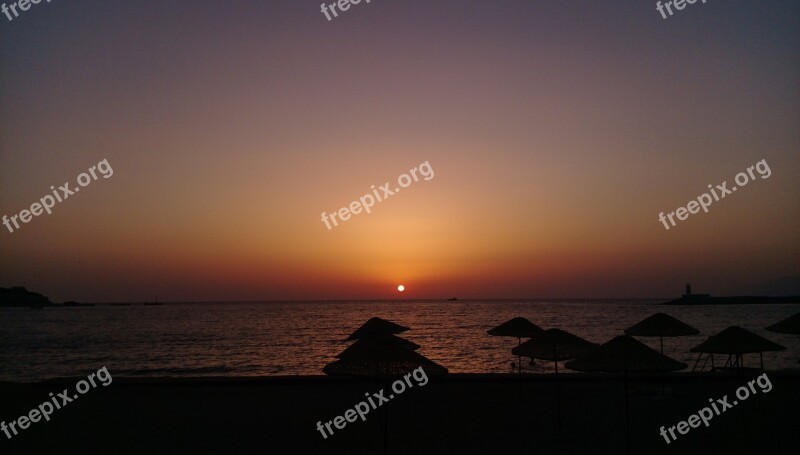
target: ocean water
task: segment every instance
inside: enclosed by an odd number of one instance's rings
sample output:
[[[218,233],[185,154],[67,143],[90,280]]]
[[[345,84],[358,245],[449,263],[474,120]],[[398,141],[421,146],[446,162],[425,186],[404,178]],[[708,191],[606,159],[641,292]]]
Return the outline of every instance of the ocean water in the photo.
[[[456,373],[494,373],[511,371],[509,364],[517,359],[509,352],[517,343],[517,339],[488,336],[485,331],[513,317],[522,316],[544,328],[560,328],[600,344],[656,311],[668,313],[700,330],[699,336],[664,339],[665,354],[692,365],[697,357],[688,350],[729,325],[739,325],[787,347],[786,351],[763,354],[766,370],[799,369],[800,337],[769,332],[762,328],[800,311],[800,305],[658,306],[652,301],[532,301],[296,302],[169,304],[161,306],[101,306],[80,308],[0,309],[0,380],[20,382],[84,375],[105,365],[114,376],[142,377],[322,375],[322,367],[349,344],[341,341],[370,317],[379,316],[412,328],[400,335],[421,345],[419,352]],[[529,367],[531,372],[550,372],[553,362]],[[746,366],[758,366],[758,355],[745,356]],[[641,340],[658,350],[658,338]],[[724,361],[723,355],[715,357],[718,365]]]

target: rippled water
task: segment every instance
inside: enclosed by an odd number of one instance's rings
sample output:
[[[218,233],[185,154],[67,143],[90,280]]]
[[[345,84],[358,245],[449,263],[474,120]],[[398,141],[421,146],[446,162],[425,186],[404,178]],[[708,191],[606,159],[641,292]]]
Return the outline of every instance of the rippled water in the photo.
[[[509,372],[517,339],[490,337],[485,331],[515,316],[523,316],[544,328],[558,327],[601,344],[640,320],[656,312],[666,312],[701,330],[700,336],[665,339],[665,354],[693,365],[695,358],[688,349],[729,325],[739,325],[789,348],[785,351],[763,355],[767,370],[797,368],[800,355],[800,337],[767,332],[762,328],[800,311],[800,305],[754,305],[666,307],[643,301],[533,301],[383,302],[320,302],[169,304],[161,306],[99,306],[82,308],[0,309],[0,380],[23,381],[78,375],[106,366],[116,376],[240,376],[319,375],[323,366],[348,345],[341,341],[373,315],[388,319],[412,328],[402,336],[421,345],[419,352],[455,372]],[[746,364],[756,366],[758,356],[746,356]],[[648,344],[658,350],[658,339],[643,339]],[[533,367],[533,371],[548,371],[551,365]]]

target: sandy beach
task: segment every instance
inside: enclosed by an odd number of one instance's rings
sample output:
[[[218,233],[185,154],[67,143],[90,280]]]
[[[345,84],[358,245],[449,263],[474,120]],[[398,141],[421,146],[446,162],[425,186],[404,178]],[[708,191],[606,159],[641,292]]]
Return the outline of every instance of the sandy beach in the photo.
[[[625,415],[623,377],[616,375],[563,375],[559,378],[563,427],[559,433],[556,426],[553,375],[523,375],[522,382],[512,375],[455,374],[433,379],[426,386],[414,388],[367,415],[367,421],[357,420],[324,440],[316,428],[316,421],[329,421],[380,388],[376,382],[322,377],[191,379],[115,379],[109,387],[96,389],[55,413],[48,424],[40,421],[2,445],[12,453],[113,453],[117,454],[230,453],[374,454],[383,451],[382,408],[389,411],[388,453],[440,454],[445,453],[588,453],[625,454]],[[658,398],[649,393],[661,389],[661,377],[629,376],[631,454],[793,453],[799,448],[796,436],[800,373],[768,373],[773,389],[768,393],[760,393],[709,421],[710,427],[700,426],[667,445],[658,428],[677,424],[708,404],[708,399],[730,396],[756,374],[680,374],[667,376],[666,386],[676,397]],[[31,384],[0,384],[0,400],[5,420],[22,415],[62,389],[74,387],[74,379]]]

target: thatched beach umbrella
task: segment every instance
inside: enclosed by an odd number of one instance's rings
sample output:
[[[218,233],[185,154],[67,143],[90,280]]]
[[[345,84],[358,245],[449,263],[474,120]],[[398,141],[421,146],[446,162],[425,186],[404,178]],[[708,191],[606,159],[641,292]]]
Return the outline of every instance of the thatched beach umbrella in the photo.
[[[654,350],[628,335],[621,335],[564,365],[568,368],[580,371],[591,372],[667,372],[682,370],[688,366],[684,363],[677,361]]]
[[[487,331],[488,334],[493,336],[512,337],[518,337],[518,346],[521,345],[521,338],[530,338],[543,332],[544,330],[523,317],[516,317],[499,325]],[[521,374],[521,357],[518,355],[518,374]]]
[[[330,375],[352,376],[384,380],[393,379],[409,372],[421,366],[428,376],[440,376],[446,374],[448,370],[420,354],[414,351],[396,344],[383,344],[372,341],[366,341],[355,344],[339,355],[340,359],[326,365],[323,369],[324,373]]]
[[[681,370],[687,367],[685,363],[674,360],[652,349],[628,335],[616,337],[610,341],[588,352],[565,364],[566,367],[574,370],[588,372],[624,372],[627,453],[630,453],[630,439],[628,393],[628,372],[654,372],[663,373]]]
[[[374,317],[370,319],[348,337],[345,341],[351,341],[359,339],[365,339],[369,338],[382,337],[386,335],[393,335],[407,331],[409,328],[397,324],[378,317]]]
[[[397,346],[414,351],[421,347],[417,344],[394,335],[384,335],[386,336],[358,340],[343,351],[335,356],[337,359],[357,358],[361,357],[364,352],[378,348],[382,345]]]
[[[769,326],[765,328],[767,330],[778,333],[800,335],[800,312],[779,322]]]
[[[698,330],[667,314],[663,313],[657,313],[624,330],[627,335],[642,337],[659,337],[660,341],[660,353],[664,354],[663,345],[663,337],[674,337],[695,335],[700,334]],[[662,374],[662,383],[661,392],[663,396],[666,392],[665,379]]]
[[[391,380],[409,373],[421,366],[429,378],[446,374],[448,370],[413,350],[420,347],[414,343],[391,334],[378,335],[381,330],[388,329],[393,332],[399,328],[403,331],[408,329],[378,318],[373,318],[353,334],[358,340],[338,355],[338,360],[328,364],[323,368],[323,372],[328,375],[349,376],[375,379],[386,384]],[[384,453],[388,453],[388,407],[384,407],[383,411],[384,417],[383,427],[384,435]]]
[[[752,353],[759,353],[761,361],[761,368],[763,371],[763,352],[768,351],[777,351],[786,349],[785,347],[764,338],[738,326],[732,326],[727,328],[715,335],[710,336],[707,340],[689,351],[699,353],[699,355],[694,367],[696,367],[703,353],[711,354],[713,360],[713,354],[726,354],[729,356],[725,365],[735,366],[739,368],[743,366],[743,354]],[[735,361],[731,364],[731,356],[734,356]]]
[[[559,329],[553,328],[532,337],[531,339],[512,349],[512,354],[538,359],[555,361],[556,373],[558,370],[557,361],[573,359],[598,346],[598,345],[565,331]]]
[[[671,316],[663,313],[657,313],[643,320],[624,331],[627,335],[643,337],[660,337],[660,342],[661,352],[663,355],[663,337],[673,337],[697,335],[699,331]]]
[[[512,354],[537,359],[548,360],[552,360],[555,366],[556,384],[556,395],[557,420],[559,431],[561,428],[561,421],[559,397],[558,366],[558,361],[568,360],[579,356],[596,347],[597,345],[570,333],[562,330],[553,328],[547,330],[525,342],[512,350]]]

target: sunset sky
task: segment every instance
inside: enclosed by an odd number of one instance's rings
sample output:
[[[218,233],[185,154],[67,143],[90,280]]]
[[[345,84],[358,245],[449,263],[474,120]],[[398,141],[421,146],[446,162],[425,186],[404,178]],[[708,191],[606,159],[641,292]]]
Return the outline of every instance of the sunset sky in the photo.
[[[298,299],[673,297],[690,280],[698,290],[724,296],[748,285],[800,274],[800,6],[793,0],[697,2],[664,21],[653,2],[414,0],[375,0],[354,6],[329,23],[320,12],[320,0],[165,2],[65,0],[35,5],[12,22],[0,15],[0,215],[14,216],[47,194],[105,158],[114,170],[113,178],[100,179],[11,234],[0,224],[0,286],[25,285],[58,301],[189,301]],[[328,231],[320,219],[321,212],[333,212],[427,160],[436,177],[419,183]],[[666,231],[657,214],[674,210],[764,158],[773,172]]]

